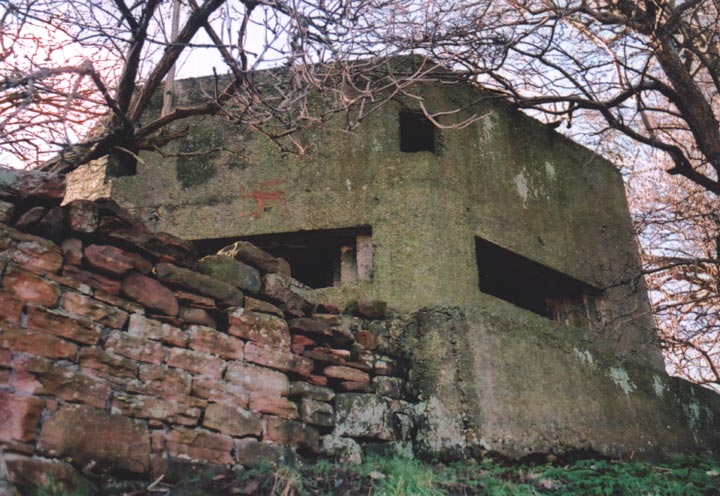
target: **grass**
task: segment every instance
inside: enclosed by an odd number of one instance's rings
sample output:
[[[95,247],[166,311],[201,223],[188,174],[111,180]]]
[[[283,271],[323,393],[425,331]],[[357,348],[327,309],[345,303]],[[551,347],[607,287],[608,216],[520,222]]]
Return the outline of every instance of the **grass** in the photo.
[[[201,480],[189,478],[193,495],[215,495],[300,496],[304,495],[423,496],[461,495],[516,496],[545,495],[576,496],[720,496],[720,459],[712,456],[675,456],[663,462],[652,463],[639,461],[625,462],[602,460],[581,460],[565,465],[550,464],[536,465],[497,462],[490,459],[449,464],[427,463],[411,458],[369,458],[361,465],[338,464],[327,460],[319,460],[311,463],[275,466],[267,464],[239,473],[228,473]],[[160,485],[151,491],[135,490],[132,495],[174,494],[179,486]],[[41,488],[34,496],[71,496],[56,488]],[[91,493],[83,493],[72,496],[86,496]],[[188,488],[188,481],[182,487]]]

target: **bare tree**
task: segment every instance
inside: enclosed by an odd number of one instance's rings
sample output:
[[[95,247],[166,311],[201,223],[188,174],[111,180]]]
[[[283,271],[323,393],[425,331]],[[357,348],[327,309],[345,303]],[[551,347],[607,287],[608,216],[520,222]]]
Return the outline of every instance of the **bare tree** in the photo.
[[[385,31],[398,2],[369,0],[316,2],[307,0],[190,0],[172,3],[178,15],[172,22],[171,7],[157,0],[142,0],[129,5],[123,0],[59,2],[51,0],[22,0],[10,5],[0,21],[0,45],[4,67],[0,76],[0,147],[30,163],[60,151],[44,168],[63,172],[111,151],[133,157],[140,149],[158,149],[183,132],[168,125],[196,115],[216,114],[245,124],[275,140],[288,136],[290,145],[302,153],[302,145],[289,137],[298,129],[354,108],[347,124],[350,128],[370,112],[438,67],[423,58],[411,68],[393,63],[393,56],[408,53],[406,43],[384,43]],[[161,115],[148,110],[152,100],[160,91],[170,91],[176,65],[195,53],[212,49],[223,63],[214,91],[193,107],[171,108],[169,97]],[[47,53],[59,54],[69,61],[57,64]],[[311,97],[324,101],[322,106],[309,104]]]
[[[634,221],[642,249],[643,269],[668,367],[671,372],[698,383],[720,385],[720,262],[717,257],[720,227],[720,205],[717,198],[697,185],[677,178],[668,179],[663,170],[663,160],[659,157],[654,164],[641,164],[629,177],[631,208],[634,212]]]

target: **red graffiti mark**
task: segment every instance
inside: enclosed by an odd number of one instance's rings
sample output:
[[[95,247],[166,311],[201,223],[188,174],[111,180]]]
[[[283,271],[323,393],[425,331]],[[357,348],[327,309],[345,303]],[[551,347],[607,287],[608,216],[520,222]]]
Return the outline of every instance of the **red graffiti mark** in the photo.
[[[240,197],[254,199],[256,203],[255,211],[239,213],[241,217],[249,217],[259,219],[263,214],[266,203],[270,203],[275,202],[280,203],[283,207],[285,213],[288,210],[286,192],[281,189],[271,190],[282,180],[278,178],[272,180],[266,181],[259,184],[259,188],[253,191],[247,192],[244,186],[240,186]]]

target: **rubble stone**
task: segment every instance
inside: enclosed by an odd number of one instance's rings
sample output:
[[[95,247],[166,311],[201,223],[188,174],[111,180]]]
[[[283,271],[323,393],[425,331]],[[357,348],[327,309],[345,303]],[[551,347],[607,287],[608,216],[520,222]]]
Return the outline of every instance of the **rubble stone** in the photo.
[[[38,398],[18,395],[3,391],[0,391],[0,441],[15,441],[28,442],[35,439],[35,433],[45,401]]]
[[[237,437],[252,436],[259,436],[262,432],[262,424],[259,418],[249,411],[239,407],[226,404],[209,404],[206,410],[203,422],[203,426],[210,429],[216,430],[222,433]]]
[[[241,306],[243,303],[243,293],[238,289],[231,285],[208,276],[168,263],[159,263],[156,267],[158,278],[164,281],[186,287],[199,293],[216,299],[230,306]]]
[[[132,272],[122,281],[122,290],[125,295],[139,302],[148,307],[162,312],[171,316],[176,316],[179,311],[179,305],[172,291],[155,280],[136,272]]]
[[[278,348],[285,349],[289,349],[291,340],[287,322],[283,319],[272,315],[249,311],[243,308],[236,308],[230,313],[229,317],[230,327],[228,332],[233,335],[252,341],[272,345]]]
[[[254,268],[227,256],[214,255],[204,257],[200,260],[198,268],[201,273],[239,288],[240,289],[251,294],[258,294],[261,288],[261,277],[259,272]]]
[[[174,456],[186,457],[192,460],[200,460],[227,465],[233,463],[232,452],[234,445],[232,437],[226,435],[214,433],[203,429],[190,429],[178,427],[170,431],[166,437],[167,452]]]
[[[134,269],[143,274],[149,273],[152,268],[152,264],[141,256],[110,245],[101,245],[93,244],[85,248],[83,253],[88,262],[94,267],[120,275],[125,274],[131,270]]]
[[[290,275],[290,266],[284,259],[274,257],[256,246],[248,242],[239,241],[220,250],[217,255],[219,255],[231,258],[249,265],[267,273],[277,273],[289,277]]]
[[[42,452],[55,457],[70,457],[83,467],[92,461],[101,467],[108,467],[114,470],[125,470],[140,474],[149,472],[150,445],[148,431],[144,424],[132,420],[124,416],[107,412],[91,407],[80,405],[65,405],[52,417],[43,423],[37,448]]]

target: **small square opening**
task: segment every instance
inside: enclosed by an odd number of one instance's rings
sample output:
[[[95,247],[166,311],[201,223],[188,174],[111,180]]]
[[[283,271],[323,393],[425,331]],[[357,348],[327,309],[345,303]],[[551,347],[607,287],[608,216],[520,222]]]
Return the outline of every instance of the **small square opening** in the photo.
[[[400,148],[401,152],[410,153],[425,151],[436,152],[437,138],[437,129],[422,111],[401,111],[399,115],[400,137]]]
[[[476,255],[479,279],[479,288],[483,292],[504,300],[514,305],[547,318],[580,327],[589,328],[597,319],[596,301],[600,294],[600,290],[562,273],[480,238],[476,238]]]

